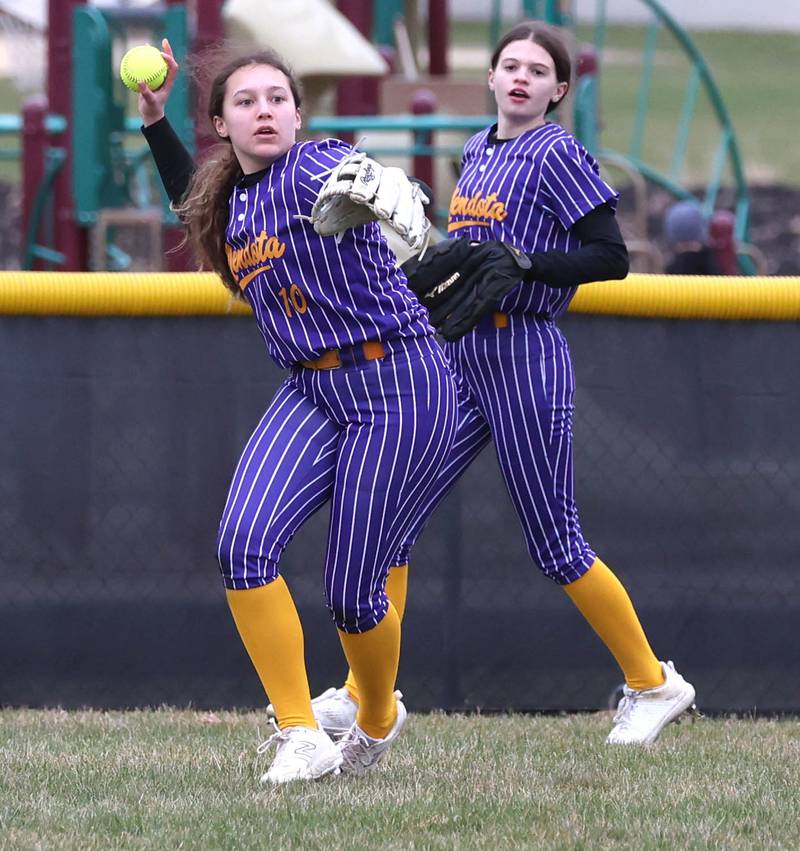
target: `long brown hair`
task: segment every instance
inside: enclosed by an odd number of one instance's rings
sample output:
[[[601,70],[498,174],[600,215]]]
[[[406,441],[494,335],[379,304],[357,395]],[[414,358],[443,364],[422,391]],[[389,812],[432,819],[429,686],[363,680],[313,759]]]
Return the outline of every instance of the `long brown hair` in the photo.
[[[176,212],[186,225],[188,242],[192,247],[201,267],[211,269],[219,275],[226,287],[240,297],[241,291],[228,265],[226,251],[226,231],[228,223],[230,195],[237,182],[243,178],[243,172],[235,155],[229,139],[220,137],[214,131],[221,143],[215,146],[194,173],[187,195]],[[211,79],[209,88],[207,114],[212,126],[215,116],[221,116],[227,80],[236,71],[244,67],[266,65],[281,71],[287,78],[296,109],[301,107],[302,91],[299,83],[287,65],[278,54],[270,50],[251,52],[231,59],[227,48],[215,48],[204,53],[200,61],[196,62],[197,76],[202,76],[202,69],[208,69],[210,57],[224,55],[228,60]]]
[[[570,56],[565,42],[560,32],[556,27],[536,21],[525,21],[516,26],[502,37],[496,46],[492,55],[490,65],[491,69],[495,70],[502,52],[512,42],[523,40],[529,40],[542,47],[553,59],[557,82],[570,84],[572,69]],[[546,110],[546,114],[553,110],[559,102],[551,100]]]

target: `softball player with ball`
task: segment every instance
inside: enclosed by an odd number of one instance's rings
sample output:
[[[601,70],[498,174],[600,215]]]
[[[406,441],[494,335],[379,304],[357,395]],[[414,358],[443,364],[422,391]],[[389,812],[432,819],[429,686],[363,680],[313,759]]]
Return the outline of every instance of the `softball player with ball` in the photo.
[[[240,57],[222,67],[211,86],[207,113],[224,149],[196,168],[164,118],[164,106],[178,67],[166,42],[163,55],[169,69],[165,85],[155,93],[141,83],[139,105],[147,138],[169,194],[204,265],[216,271],[229,289],[249,302],[270,356],[289,373],[245,446],[232,481],[219,529],[217,553],[229,604],[240,636],[274,708],[278,732],[262,746],[278,745],[274,761],[261,780],[274,783],[316,778],[338,770],[359,774],[376,764],[402,729],[407,712],[394,690],[400,647],[400,617],[385,593],[388,570],[451,447],[457,424],[456,385],[424,310],[405,282],[375,220],[382,217],[412,246],[419,248],[427,227],[418,190],[397,170],[385,169],[338,140],[297,142],[301,97],[298,84],[280,58],[268,51]],[[359,708],[347,733],[336,745],[318,725],[311,706],[300,620],[279,568],[283,550],[304,522],[330,499],[331,513],[324,573],[325,595],[347,659],[359,682]]]
[[[669,663],[660,662],[652,652],[626,590],[583,537],[573,492],[572,439],[574,379],[567,342],[555,322],[566,311],[578,285],[592,281],[626,277],[627,253],[614,214],[618,195],[600,177],[596,163],[575,138],[545,117],[567,94],[571,72],[569,54],[556,29],[532,21],[518,26],[501,39],[492,57],[487,83],[497,102],[497,123],[473,136],[465,145],[461,174],[450,203],[449,239],[435,246],[417,263],[407,265],[409,284],[431,310],[431,319],[449,342],[446,350],[460,382],[460,422],[454,448],[395,564],[406,565],[408,553],[431,512],[482,449],[492,441],[531,556],[547,577],[561,585],[620,665],[627,682],[608,743],[651,743],[664,726],[694,704],[695,691]],[[346,731],[363,697],[358,672],[351,671],[343,689],[330,689],[312,702],[319,722],[334,735]]]

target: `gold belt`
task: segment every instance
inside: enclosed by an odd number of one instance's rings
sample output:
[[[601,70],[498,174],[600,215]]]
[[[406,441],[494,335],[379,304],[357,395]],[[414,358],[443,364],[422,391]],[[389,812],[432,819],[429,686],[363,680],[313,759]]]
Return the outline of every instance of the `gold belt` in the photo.
[[[314,360],[301,361],[301,365],[306,368],[317,370],[328,370],[338,368],[342,366],[342,360],[341,356],[343,351],[349,351],[342,349],[330,349]],[[382,342],[368,341],[348,350],[360,349],[364,359],[368,361],[375,360],[382,358],[386,355],[386,350]]]

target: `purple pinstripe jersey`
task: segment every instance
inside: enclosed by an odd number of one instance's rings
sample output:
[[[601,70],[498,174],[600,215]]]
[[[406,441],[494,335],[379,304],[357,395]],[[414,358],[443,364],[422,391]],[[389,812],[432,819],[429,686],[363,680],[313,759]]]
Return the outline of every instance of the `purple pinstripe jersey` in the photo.
[[[231,193],[229,221],[226,233],[228,264],[253,311],[272,358],[283,368],[318,356],[329,349],[349,346],[366,341],[384,341],[400,337],[410,338],[431,335],[426,312],[408,288],[403,273],[397,269],[395,257],[384,240],[377,222],[346,230],[341,241],[316,235],[310,222],[297,216],[309,216],[315,199],[329,171],[353,149],[337,139],[298,143],[255,179],[246,177]]]
[[[490,127],[467,140],[462,159],[462,172],[450,202],[448,232],[451,238],[465,237],[479,241],[493,239],[507,242],[528,253],[552,250],[570,251],[579,246],[579,240],[568,231],[576,221],[605,202],[616,206],[617,193],[600,178],[597,163],[574,137],[557,124],[549,123],[524,133],[512,140],[490,145]],[[531,312],[555,318],[565,313],[576,288],[557,289],[537,281],[519,287],[507,295],[498,308],[504,312]]]

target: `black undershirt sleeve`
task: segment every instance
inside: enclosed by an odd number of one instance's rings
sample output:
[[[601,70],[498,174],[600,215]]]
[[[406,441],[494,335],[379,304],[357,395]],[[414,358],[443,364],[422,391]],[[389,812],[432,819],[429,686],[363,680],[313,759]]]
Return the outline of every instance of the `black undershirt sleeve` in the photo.
[[[626,278],[629,268],[628,253],[613,211],[607,204],[603,204],[578,220],[569,231],[581,241],[581,246],[573,251],[565,252],[556,250],[529,254],[533,266],[525,275],[525,281],[539,280],[555,288],[568,288],[589,282]]]
[[[195,168],[194,160],[168,121],[166,116],[154,124],[140,128],[150,148],[163,185],[172,204],[177,206],[182,201],[189,187]]]

